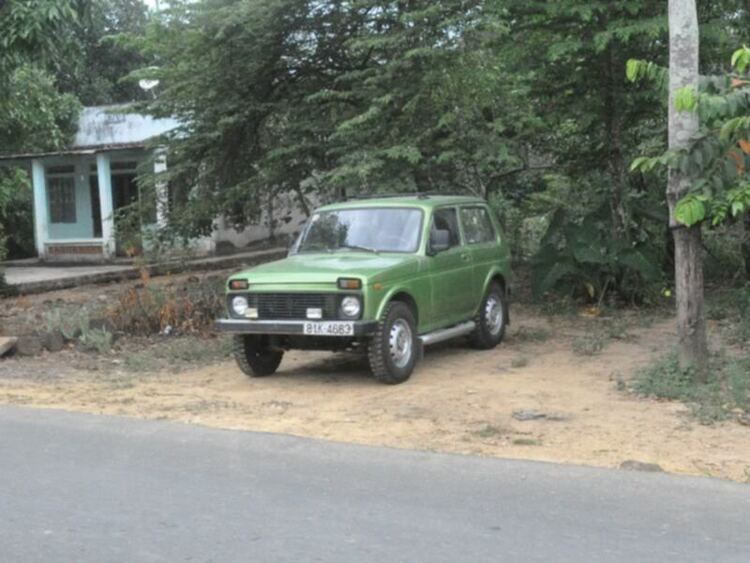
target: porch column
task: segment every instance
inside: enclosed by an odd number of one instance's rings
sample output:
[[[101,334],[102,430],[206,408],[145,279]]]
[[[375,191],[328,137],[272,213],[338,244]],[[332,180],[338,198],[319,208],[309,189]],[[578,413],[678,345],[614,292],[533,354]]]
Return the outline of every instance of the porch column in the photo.
[[[112,191],[110,159],[109,155],[105,153],[98,153],[96,157],[97,169],[98,187],[101,213],[103,246],[103,253],[106,258],[112,258],[115,254],[114,222],[113,197]]]
[[[160,230],[166,228],[168,224],[168,219],[169,205],[168,184],[164,176],[167,170],[167,158],[166,149],[162,148],[158,148],[155,152],[154,168],[155,180],[156,214],[157,226]]]
[[[31,161],[34,208],[35,243],[39,259],[45,258],[45,243],[48,237],[48,204],[44,166],[40,160],[36,159]]]

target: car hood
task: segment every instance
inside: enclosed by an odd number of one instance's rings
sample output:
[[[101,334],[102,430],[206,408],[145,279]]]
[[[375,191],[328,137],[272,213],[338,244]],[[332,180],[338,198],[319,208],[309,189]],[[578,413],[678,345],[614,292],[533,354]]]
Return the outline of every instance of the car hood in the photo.
[[[335,284],[340,277],[356,277],[362,279],[365,285],[391,277],[398,277],[415,273],[419,268],[418,256],[410,254],[375,254],[367,252],[340,252],[331,254],[307,253],[293,255],[281,260],[260,265],[234,275],[231,279],[246,279],[252,284]]]

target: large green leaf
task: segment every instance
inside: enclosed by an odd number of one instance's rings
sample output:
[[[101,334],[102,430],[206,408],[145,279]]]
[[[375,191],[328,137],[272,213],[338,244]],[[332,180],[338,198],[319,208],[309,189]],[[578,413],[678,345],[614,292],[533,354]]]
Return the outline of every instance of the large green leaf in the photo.
[[[637,272],[647,281],[654,281],[660,277],[660,271],[658,266],[654,260],[650,259],[643,253],[636,249],[630,249],[621,253],[618,257],[618,262],[623,266]]]
[[[703,201],[696,196],[689,195],[678,202],[675,208],[675,219],[680,223],[689,227],[697,224],[705,219],[706,215],[706,207]]]
[[[577,269],[575,265],[567,261],[553,263],[548,269],[541,264],[536,267],[534,273],[532,280],[532,290],[535,296],[540,296],[554,288],[565,276],[576,273]]]

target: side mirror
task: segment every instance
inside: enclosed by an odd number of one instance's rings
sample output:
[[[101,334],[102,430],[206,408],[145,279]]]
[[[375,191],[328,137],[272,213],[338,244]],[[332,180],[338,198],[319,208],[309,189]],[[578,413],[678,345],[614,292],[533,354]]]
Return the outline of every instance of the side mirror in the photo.
[[[429,249],[431,255],[450,249],[450,231],[448,230],[436,229],[430,232]]]

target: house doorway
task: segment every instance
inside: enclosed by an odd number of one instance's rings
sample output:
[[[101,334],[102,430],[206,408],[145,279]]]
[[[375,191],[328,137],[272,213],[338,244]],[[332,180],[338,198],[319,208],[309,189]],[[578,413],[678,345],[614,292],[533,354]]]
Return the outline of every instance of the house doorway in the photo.
[[[91,205],[91,211],[93,230],[93,238],[102,238],[102,228],[101,205],[100,200],[98,178],[95,174],[89,176],[90,195]]]
[[[117,256],[135,256],[141,254],[143,245],[142,237],[143,209],[142,195],[137,178],[137,162],[133,161],[111,162],[111,185],[115,240],[115,251]],[[89,177],[93,237],[102,238],[102,217],[98,178],[95,165],[93,165]]]
[[[117,256],[135,256],[142,253],[141,217],[139,206],[140,192],[135,171],[135,163],[113,163],[111,180],[113,203],[116,250]]]

